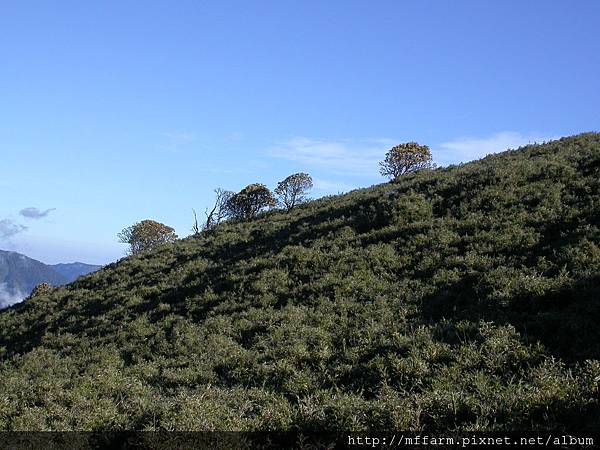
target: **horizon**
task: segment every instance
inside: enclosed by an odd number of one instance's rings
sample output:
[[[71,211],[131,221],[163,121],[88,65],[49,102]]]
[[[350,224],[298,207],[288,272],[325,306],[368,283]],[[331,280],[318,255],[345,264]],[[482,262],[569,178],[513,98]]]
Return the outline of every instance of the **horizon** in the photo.
[[[0,23],[4,71],[0,72],[0,141],[2,145],[4,176],[0,184],[6,196],[0,211],[0,249],[18,252],[47,264],[75,262],[104,265],[124,256],[125,246],[117,242],[117,232],[148,217],[174,227],[180,238],[191,234],[193,208],[201,218],[217,187],[237,191],[254,181],[272,187],[293,172],[309,172],[315,180],[314,198],[385,182],[376,166],[391,146],[412,140],[430,146],[435,162],[441,166],[474,160],[506,149],[599,129],[600,61],[595,19],[600,11],[600,3],[505,2],[494,4],[466,1],[459,4],[431,3],[428,9],[417,3],[382,2],[375,8],[360,2],[307,2],[299,6],[276,2],[211,4],[153,2],[141,9],[135,3],[112,1],[99,6],[66,1],[60,9],[49,3],[33,9],[23,4],[4,5]]]

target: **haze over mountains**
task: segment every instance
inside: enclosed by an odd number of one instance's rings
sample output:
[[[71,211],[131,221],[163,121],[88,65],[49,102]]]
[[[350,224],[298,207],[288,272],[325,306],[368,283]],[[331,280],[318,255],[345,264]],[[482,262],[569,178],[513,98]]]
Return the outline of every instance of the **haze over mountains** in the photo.
[[[41,262],[16,252],[0,250],[0,308],[6,307],[23,300],[29,295],[35,286],[41,283],[46,283],[56,286],[63,285],[74,281],[79,277],[98,270],[102,266],[86,264],[79,262],[50,265]]]

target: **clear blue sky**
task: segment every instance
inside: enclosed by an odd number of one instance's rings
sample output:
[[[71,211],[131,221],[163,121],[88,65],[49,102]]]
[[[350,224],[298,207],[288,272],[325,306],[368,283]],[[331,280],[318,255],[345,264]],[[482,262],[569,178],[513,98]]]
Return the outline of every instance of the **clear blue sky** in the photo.
[[[19,251],[48,263],[74,261],[105,263],[123,256],[123,246],[116,243],[116,235],[123,227],[149,217],[174,226],[181,237],[190,233],[193,207],[201,213],[211,200],[214,187],[237,190],[253,181],[274,187],[277,181],[296,171],[308,171],[316,179],[315,197],[381,182],[376,163],[393,144],[413,140],[430,145],[439,164],[465,161],[521,144],[600,128],[600,1],[284,1],[21,1],[0,3],[0,248]]]

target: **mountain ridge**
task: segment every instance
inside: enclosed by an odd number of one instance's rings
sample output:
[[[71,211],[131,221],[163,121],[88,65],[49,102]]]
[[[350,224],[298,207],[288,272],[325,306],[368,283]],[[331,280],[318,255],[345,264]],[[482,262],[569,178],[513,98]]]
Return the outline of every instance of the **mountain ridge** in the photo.
[[[57,272],[67,279],[67,283],[74,281],[80,276],[86,275],[94,271],[98,270],[103,266],[99,265],[96,265],[79,262],[75,262],[67,263],[61,263],[49,265],[51,267]]]
[[[57,286],[75,281],[78,277],[99,269],[102,266],[91,265],[78,262],[52,265],[46,264],[20,253],[12,251],[0,250],[0,308],[19,302],[28,296],[36,285],[46,283]]]

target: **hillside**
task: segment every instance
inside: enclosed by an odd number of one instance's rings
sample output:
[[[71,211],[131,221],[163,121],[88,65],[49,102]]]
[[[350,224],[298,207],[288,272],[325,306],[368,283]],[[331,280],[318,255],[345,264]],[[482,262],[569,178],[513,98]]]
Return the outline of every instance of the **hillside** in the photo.
[[[101,266],[90,265],[82,263],[72,263],[52,265],[48,265],[19,253],[0,250],[0,309],[20,301],[28,296],[37,284],[46,283],[56,286],[67,284],[75,280],[80,276],[98,270]]]
[[[225,223],[209,234],[182,240],[145,255],[126,258],[74,283],[0,312],[0,429],[83,429],[286,430],[293,426],[306,430],[412,429],[421,430],[599,429],[600,425],[600,134],[589,133],[493,155],[472,163],[405,176],[401,180],[311,202],[288,213],[272,211],[251,222]]]

